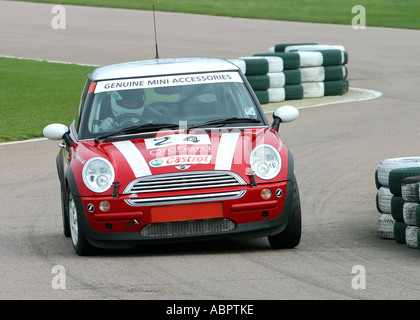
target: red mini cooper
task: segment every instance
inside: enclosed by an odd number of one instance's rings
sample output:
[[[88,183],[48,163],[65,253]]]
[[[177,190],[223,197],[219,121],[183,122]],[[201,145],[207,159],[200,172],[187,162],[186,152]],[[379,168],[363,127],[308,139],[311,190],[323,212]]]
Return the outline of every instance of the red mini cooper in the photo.
[[[292,121],[298,117],[297,109],[290,106],[279,107],[274,113],[272,125],[268,122],[255,94],[240,69],[227,60],[200,58],[175,58],[138,61],[99,67],[89,74],[81,99],[77,118],[70,125],[52,124],[44,128],[44,136],[53,140],[62,140],[56,161],[61,190],[62,211],[64,234],[71,238],[76,254],[89,255],[106,248],[130,248],[143,243],[232,238],[237,237],[259,238],[267,236],[272,248],[293,248],[299,244],[301,235],[301,212],[298,188],[294,173],[293,157],[278,135],[279,123]]]

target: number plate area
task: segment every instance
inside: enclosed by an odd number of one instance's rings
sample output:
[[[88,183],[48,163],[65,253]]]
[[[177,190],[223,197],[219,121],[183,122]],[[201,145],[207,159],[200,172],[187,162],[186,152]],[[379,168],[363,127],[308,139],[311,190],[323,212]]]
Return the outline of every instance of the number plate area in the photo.
[[[223,217],[223,203],[210,203],[206,204],[197,204],[179,205],[159,207],[151,207],[151,223],[193,220],[219,218]]]

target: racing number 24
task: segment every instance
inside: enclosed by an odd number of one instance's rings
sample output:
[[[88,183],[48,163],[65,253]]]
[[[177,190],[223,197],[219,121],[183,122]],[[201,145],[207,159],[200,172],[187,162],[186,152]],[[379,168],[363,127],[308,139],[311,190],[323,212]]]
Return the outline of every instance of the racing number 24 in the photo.
[[[155,146],[160,146],[169,144],[173,143],[171,141],[171,136],[164,136],[166,137],[156,138],[153,141],[155,142]],[[198,143],[200,140],[195,136],[190,135],[183,139],[183,141]]]

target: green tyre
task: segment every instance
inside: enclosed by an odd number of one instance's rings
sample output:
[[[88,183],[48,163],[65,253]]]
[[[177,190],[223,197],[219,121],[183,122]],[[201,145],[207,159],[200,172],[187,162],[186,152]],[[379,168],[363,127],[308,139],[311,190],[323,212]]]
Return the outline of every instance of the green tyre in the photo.
[[[415,176],[419,176],[420,174],[420,166],[415,166],[417,167],[413,167],[399,168],[391,170],[389,174],[389,184],[390,190],[394,195],[398,196],[402,196],[402,191],[401,187],[403,179],[409,177]]]
[[[394,236],[397,243],[406,244],[406,230],[407,226],[404,222],[398,221],[396,221],[394,225]]]
[[[403,209],[405,201],[401,198],[403,197],[396,196],[393,196],[391,200],[391,214],[394,219],[399,222],[403,222],[404,221],[403,216]]]

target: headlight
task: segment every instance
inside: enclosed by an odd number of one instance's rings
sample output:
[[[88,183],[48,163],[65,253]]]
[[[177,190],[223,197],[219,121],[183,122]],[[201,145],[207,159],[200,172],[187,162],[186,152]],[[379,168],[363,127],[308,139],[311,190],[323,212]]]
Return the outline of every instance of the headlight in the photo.
[[[255,148],[252,152],[250,158],[250,164],[251,168],[258,177],[265,180],[269,180],[274,178],[280,172],[281,166],[281,158],[278,152],[275,148],[270,145],[260,145]]]
[[[109,189],[114,181],[115,175],[114,169],[109,161],[103,158],[96,157],[88,160],[83,168],[83,180],[86,186],[92,191],[99,193],[103,192]]]

